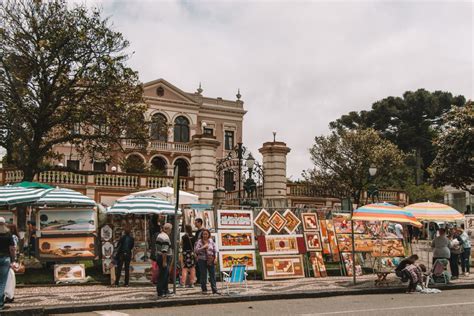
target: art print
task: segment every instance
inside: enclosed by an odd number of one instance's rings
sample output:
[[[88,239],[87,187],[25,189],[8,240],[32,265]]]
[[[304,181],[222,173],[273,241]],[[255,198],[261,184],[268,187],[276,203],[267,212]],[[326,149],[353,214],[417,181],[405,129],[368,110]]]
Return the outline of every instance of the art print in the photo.
[[[349,276],[353,276],[353,272],[354,266],[353,267],[354,261],[353,263],[352,253],[341,253],[341,258],[344,265],[344,270],[346,275]],[[362,271],[362,267],[360,263],[357,259],[357,254],[356,257],[356,263],[355,268],[356,276],[360,276],[363,274]]]
[[[295,214],[289,209],[288,209],[283,213],[283,217],[284,217],[286,221],[286,226],[285,224],[284,228],[289,234],[291,234],[298,228],[301,223],[301,222]]]
[[[253,229],[253,211],[235,210],[217,210],[218,224],[218,228],[225,229]]]
[[[86,279],[85,268],[85,264],[56,264],[54,267],[54,282],[72,282],[83,281]]]
[[[111,241],[113,234],[113,230],[111,226],[109,225],[105,225],[101,228],[100,232],[101,240],[104,241]]]
[[[327,277],[327,273],[323,257],[322,252],[314,252],[310,253],[310,262],[311,262],[314,274],[314,277]]]
[[[316,213],[302,213],[301,216],[302,217],[303,229],[305,231],[317,231],[319,230],[318,217]]]
[[[112,243],[110,242],[106,242],[102,244],[102,256],[105,258],[111,258],[113,254],[114,250],[114,247]]]
[[[263,276],[265,280],[287,279],[292,278],[305,278],[304,272],[303,257],[302,255],[286,255],[284,256],[262,256]]]
[[[74,259],[78,260],[89,259],[93,259],[96,257],[95,248],[95,241],[93,236],[88,236],[84,237],[41,237],[38,242],[39,258],[42,260],[53,259],[57,260],[66,259]]]
[[[297,239],[298,237],[302,237],[302,235],[266,235],[265,238],[265,252],[260,253],[267,255],[273,254],[271,255],[282,254],[298,254],[299,252],[298,244]]]
[[[321,239],[320,234],[319,232],[305,232],[304,234],[307,251],[321,251],[322,249]]]
[[[255,239],[253,230],[220,230],[218,233],[219,249],[223,250],[240,249],[255,249]]]
[[[269,234],[271,232],[272,228],[269,221],[270,217],[270,214],[264,209],[262,209],[257,216],[254,222],[257,227],[265,234]]]
[[[51,234],[74,233],[92,233],[96,231],[96,211],[92,210],[58,209],[54,210],[48,209],[40,209],[37,215],[37,220],[39,224],[39,229],[42,234]]]
[[[271,216],[269,220],[269,223],[276,232],[281,232],[287,223],[286,220],[279,212],[275,211]]]
[[[246,270],[256,270],[256,256],[254,250],[245,251],[223,251],[219,252],[219,256],[220,270],[223,271],[230,271],[233,265],[241,264],[246,265]]]

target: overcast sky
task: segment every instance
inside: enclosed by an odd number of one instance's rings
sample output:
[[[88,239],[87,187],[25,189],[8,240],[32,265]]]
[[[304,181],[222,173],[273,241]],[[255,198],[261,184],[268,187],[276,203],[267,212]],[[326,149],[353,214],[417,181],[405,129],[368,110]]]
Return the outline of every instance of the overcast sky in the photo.
[[[388,96],[401,96],[404,91],[418,89],[443,90],[473,98],[473,3],[469,1],[384,1],[205,1],[123,1],[90,1],[103,7],[105,15],[110,17],[115,29],[121,31],[130,42],[134,54],[129,63],[138,71],[143,82],[163,78],[185,91],[194,92],[201,81],[205,96],[233,99],[239,87],[247,112],[244,121],[244,142],[255,154],[262,143],[272,139],[272,131],[277,131],[277,140],[285,141],[291,149],[288,159],[287,176],[294,180],[301,176],[301,171],[311,167],[308,151],[313,142],[314,136],[328,133],[329,122],[350,111],[369,109],[372,103]]]

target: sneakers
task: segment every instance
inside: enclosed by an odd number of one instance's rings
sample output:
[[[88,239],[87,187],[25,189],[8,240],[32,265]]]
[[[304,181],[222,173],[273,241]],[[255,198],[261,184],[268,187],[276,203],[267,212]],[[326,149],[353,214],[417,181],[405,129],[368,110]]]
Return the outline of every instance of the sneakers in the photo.
[[[465,272],[464,275],[465,276],[469,276],[471,274],[469,272]]]
[[[194,288],[194,286],[192,283],[191,285],[187,285],[186,288]]]

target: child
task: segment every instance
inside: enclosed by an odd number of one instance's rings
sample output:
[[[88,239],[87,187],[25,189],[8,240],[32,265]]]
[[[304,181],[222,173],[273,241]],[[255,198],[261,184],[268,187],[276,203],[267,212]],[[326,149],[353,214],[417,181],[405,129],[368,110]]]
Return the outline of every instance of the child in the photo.
[[[418,264],[409,264],[403,269],[408,273],[406,273],[408,277],[409,281],[409,283],[407,293],[412,293],[416,291],[416,287],[419,283],[423,288],[423,272],[426,272],[426,266],[422,264],[416,265]]]

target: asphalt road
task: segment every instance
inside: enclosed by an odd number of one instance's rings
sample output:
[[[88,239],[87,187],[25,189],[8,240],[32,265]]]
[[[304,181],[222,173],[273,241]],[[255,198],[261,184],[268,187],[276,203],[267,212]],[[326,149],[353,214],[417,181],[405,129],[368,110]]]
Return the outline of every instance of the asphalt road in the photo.
[[[385,316],[394,315],[474,315],[474,289],[451,290],[436,294],[390,294],[355,296],[345,296],[325,298],[249,302],[205,305],[201,305],[146,309],[111,311],[99,311],[91,313],[75,314],[76,315],[119,316],[138,315],[142,316],[153,315],[187,316],[192,315],[264,315],[268,316],[289,315],[311,316],[322,315],[336,315],[340,316],[347,315],[381,315]]]

